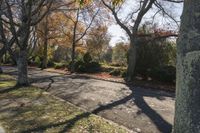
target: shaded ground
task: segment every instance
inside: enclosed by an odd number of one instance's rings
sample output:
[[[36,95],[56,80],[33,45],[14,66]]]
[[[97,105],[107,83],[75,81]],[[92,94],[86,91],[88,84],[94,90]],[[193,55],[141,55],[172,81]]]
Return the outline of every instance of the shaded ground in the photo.
[[[31,81],[35,86],[41,87],[52,94],[70,102],[83,108],[94,113],[116,122],[129,128],[133,130],[138,132],[149,133],[170,133],[172,127],[174,112],[174,94],[162,91],[157,91],[129,85],[93,79],[84,76],[70,75],[62,75],[55,73],[40,71],[39,69],[31,68],[29,70]],[[7,73],[15,74],[15,70],[10,67],[4,67],[4,71],[9,72]]]
[[[16,84],[10,80],[11,83],[7,86],[5,85],[8,81],[4,82],[1,77],[0,82],[0,121],[2,128],[0,125],[0,133],[5,133],[3,132],[12,133],[129,133],[130,131],[123,127],[90,113],[86,112],[79,108],[65,101],[53,96],[46,92],[38,88],[34,87],[20,87],[22,88],[12,87]]]

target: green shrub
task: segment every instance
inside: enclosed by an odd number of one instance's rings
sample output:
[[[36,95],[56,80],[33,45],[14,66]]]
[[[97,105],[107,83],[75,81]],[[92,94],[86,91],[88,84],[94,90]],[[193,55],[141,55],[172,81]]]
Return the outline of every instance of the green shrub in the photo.
[[[89,52],[87,52],[83,57],[83,61],[86,63],[88,63],[92,62],[92,58]]]
[[[37,56],[34,61],[34,64],[38,66],[39,68],[41,65],[41,60],[39,56]]]
[[[101,70],[101,65],[97,62],[93,62],[95,61],[91,62],[88,64],[87,65],[87,66],[89,70],[89,72],[97,72]]]
[[[109,73],[110,75],[123,77],[123,78],[126,77],[127,73],[126,70],[122,69],[118,68],[120,69],[114,69]]]
[[[80,72],[84,73],[86,72],[90,73],[99,72],[101,69],[101,65],[97,62],[92,61],[92,58],[89,53],[86,53],[81,60],[80,58],[77,60],[75,60],[74,67],[76,72]],[[71,63],[69,63],[68,67],[70,70],[71,66]]]
[[[101,65],[99,63],[95,62],[86,63],[82,61],[79,61],[75,63],[75,71],[78,72],[84,72],[82,73],[86,72],[90,73],[99,72],[101,68]]]
[[[54,63],[54,68],[57,69],[66,68],[66,64],[64,63]]]
[[[160,67],[161,66],[165,66],[169,65],[171,66],[175,66],[176,58],[176,46],[174,43],[166,41],[167,40],[158,40],[160,41],[156,41],[140,43],[140,45],[138,45],[137,57],[135,73],[138,74],[145,76],[149,73],[149,70]]]
[[[47,66],[50,67],[54,67],[54,65],[55,65],[53,60],[48,60]]]
[[[125,78],[127,75],[127,71],[125,70],[124,69],[121,73],[121,77]]]
[[[114,67],[118,67],[125,66],[119,63],[111,63],[110,65]]]
[[[173,66],[160,66],[162,67],[157,67],[150,70],[149,75],[151,77],[154,79],[164,82],[167,82],[174,83],[176,78],[176,68]]]
[[[85,64],[82,60],[78,60],[76,62],[75,60],[75,65],[74,65],[76,73],[77,72],[86,72],[87,71],[86,68]]]
[[[115,76],[120,76],[121,75],[121,71],[119,69],[115,69],[111,71],[110,74],[110,75]]]

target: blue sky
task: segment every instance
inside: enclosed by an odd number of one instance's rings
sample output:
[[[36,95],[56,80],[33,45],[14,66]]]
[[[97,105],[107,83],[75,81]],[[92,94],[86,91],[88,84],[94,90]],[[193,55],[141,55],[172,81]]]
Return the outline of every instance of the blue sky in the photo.
[[[118,42],[125,41],[129,40],[128,39],[123,29],[121,29],[114,21],[108,28],[108,32],[111,36],[111,38],[110,45],[113,46]],[[178,28],[175,23],[170,20],[164,18],[158,15],[155,20],[156,24],[157,22],[159,26],[162,27],[164,26],[166,29],[166,27],[170,29],[171,30],[177,30]],[[164,7],[166,7],[166,9],[173,13],[173,14],[176,18],[176,20],[180,20],[180,18],[182,11],[183,5],[181,4],[175,4],[175,5],[164,3]],[[131,6],[134,5],[132,0],[128,0],[127,2],[124,6],[125,10],[122,10],[119,15],[120,16],[124,16],[120,18],[123,19],[123,17],[125,17],[132,8]],[[147,14],[145,15],[144,20],[148,21],[149,17],[151,17],[154,12],[156,11],[152,10]],[[170,22],[170,26],[167,27],[167,24],[168,26]]]

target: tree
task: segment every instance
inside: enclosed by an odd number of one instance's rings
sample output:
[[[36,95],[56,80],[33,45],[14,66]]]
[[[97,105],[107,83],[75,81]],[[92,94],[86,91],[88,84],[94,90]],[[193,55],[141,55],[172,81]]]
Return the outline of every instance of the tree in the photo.
[[[200,0],[185,0],[184,3],[184,8],[183,13],[181,18],[181,22],[180,35],[177,42],[177,81],[176,90],[177,88],[176,95],[175,114],[174,129],[174,133],[199,133],[200,129],[200,79],[199,81],[200,75],[200,42],[199,44],[200,36]]]
[[[95,59],[99,61],[103,61],[102,58],[107,50],[108,50],[109,45],[110,37],[107,32],[108,29],[106,25],[95,25],[95,27],[91,28],[91,29],[88,33],[86,41],[87,49],[87,50],[93,57]]]
[[[118,43],[117,43],[115,47],[113,47],[113,49],[112,62],[118,64],[122,66],[126,66],[127,64],[127,54],[129,46],[129,45],[126,44],[122,42]]]
[[[69,71],[74,72],[75,70],[75,58],[76,54],[75,52],[77,43],[87,34],[87,32],[90,28],[93,22],[99,11],[99,8],[97,11],[93,12],[94,11],[93,7],[92,9],[90,4],[90,6],[87,5],[83,8],[78,7],[76,11],[74,16],[71,16],[74,18],[70,18],[72,20],[73,24],[72,42],[70,43],[72,43],[71,60],[71,70]],[[82,30],[78,32],[78,27],[79,29],[82,24]],[[69,18],[69,16],[67,16],[68,20]]]
[[[144,35],[142,35],[138,34],[139,29],[144,17],[153,6],[157,7],[158,9],[157,13],[156,11],[152,18],[154,21],[155,16],[159,13],[158,12],[162,11],[163,14],[167,14],[167,16],[175,20],[172,16],[167,13],[161,5],[157,0],[147,0],[141,1],[143,0],[132,2],[134,6],[138,2],[139,7],[131,12],[131,13],[127,15],[127,17],[123,20],[122,21],[119,17],[119,12],[122,8],[122,5],[117,3],[124,1],[122,0],[118,0],[106,2],[105,0],[101,0],[104,5],[111,11],[118,25],[125,31],[129,38],[130,42],[130,46],[128,54],[128,60],[127,77],[127,81],[131,81],[134,75],[135,65],[136,67],[137,52],[138,46],[143,38]],[[164,36],[174,36],[174,34],[171,34],[169,31],[170,35],[166,34]],[[162,38],[163,35],[161,35]]]
[[[17,45],[18,49],[18,50],[14,57],[16,58],[18,70],[18,75],[17,84],[20,85],[29,85],[28,77],[27,64],[27,52],[29,37],[30,37],[31,27],[37,25],[45,16],[48,12],[53,2],[53,0],[42,0],[34,1],[30,0],[26,1],[22,0],[20,1],[6,0],[1,0],[1,6],[0,10],[1,14],[0,19],[1,30],[2,28],[0,35],[3,41],[2,41],[5,46],[8,46],[9,42],[13,42],[9,44],[11,44],[15,43]],[[5,24],[10,28],[7,28],[8,29],[12,39],[10,41],[9,36],[6,36],[4,32],[6,27]],[[11,52],[9,53],[13,54],[15,53]],[[11,47],[6,47],[9,48]]]
[[[65,43],[69,41],[68,35],[66,36],[64,35],[69,34],[69,29],[69,28],[71,25],[68,20],[67,21],[64,14],[63,16],[63,11],[68,12],[70,11],[70,6],[74,4],[76,2],[64,1],[55,1],[51,8],[55,9],[54,10],[50,10],[43,20],[38,24],[37,29],[37,35],[39,39],[41,48],[42,49],[40,53],[41,53],[40,57],[42,61],[41,68],[43,69],[47,68],[48,58],[48,46],[53,44],[62,45],[61,43]],[[64,29],[63,28],[67,29],[67,31],[68,33],[64,34],[63,33]]]

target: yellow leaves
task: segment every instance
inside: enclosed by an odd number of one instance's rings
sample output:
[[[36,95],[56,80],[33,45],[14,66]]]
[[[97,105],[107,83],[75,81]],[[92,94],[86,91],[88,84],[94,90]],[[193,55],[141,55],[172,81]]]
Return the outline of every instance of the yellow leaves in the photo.
[[[87,49],[86,48],[82,46],[78,46],[77,48],[76,46],[76,52],[82,55],[86,53],[87,51]]]
[[[115,6],[123,2],[125,0],[112,0],[113,5]]]
[[[80,5],[84,5],[90,3],[92,1],[90,0],[77,0]]]
[[[92,0],[77,0],[78,3],[82,6],[90,3]],[[115,5],[115,6],[123,2],[125,0],[112,0],[113,5]]]

